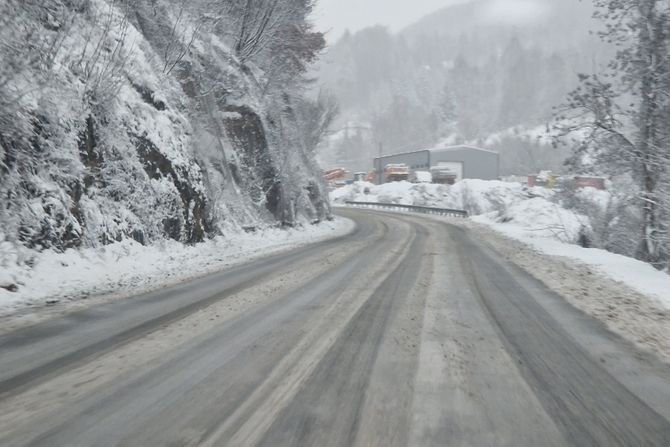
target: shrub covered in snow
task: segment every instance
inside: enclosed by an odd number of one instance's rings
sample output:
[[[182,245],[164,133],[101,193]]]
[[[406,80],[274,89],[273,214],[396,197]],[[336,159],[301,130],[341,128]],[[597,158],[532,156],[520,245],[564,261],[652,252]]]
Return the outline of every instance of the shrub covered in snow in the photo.
[[[637,193],[627,177],[618,177],[613,180],[612,187],[606,191],[590,188],[578,188],[575,184],[565,183],[555,196],[554,200],[564,208],[572,210],[586,217],[590,225],[590,231],[588,235],[590,245],[630,257],[635,257],[642,241],[642,235],[639,231],[641,215],[637,202]]]
[[[564,242],[585,244],[587,236],[592,233],[590,219],[576,210],[562,207],[555,192],[544,188],[529,188],[519,183],[498,181],[464,180],[452,186],[432,184],[415,184],[403,182],[375,185],[367,183],[357,183],[331,192],[331,200],[336,203],[343,203],[347,201],[361,201],[415,205],[466,210],[472,216],[479,216],[490,221],[502,222],[521,226],[539,235],[555,238]]]
[[[595,248],[601,248],[614,253],[635,258],[643,237],[636,229],[640,228],[640,214],[637,202],[637,191],[626,177],[615,177],[612,182],[612,187],[605,191],[588,187],[582,188],[573,183],[564,182],[559,189],[552,190],[540,187],[529,187],[513,182],[465,180],[452,186],[431,184],[414,184],[406,182],[391,183],[380,185],[359,182],[331,192],[331,200],[338,205],[348,201],[362,201],[463,209],[480,222],[507,224],[528,235],[554,239],[562,242]]]

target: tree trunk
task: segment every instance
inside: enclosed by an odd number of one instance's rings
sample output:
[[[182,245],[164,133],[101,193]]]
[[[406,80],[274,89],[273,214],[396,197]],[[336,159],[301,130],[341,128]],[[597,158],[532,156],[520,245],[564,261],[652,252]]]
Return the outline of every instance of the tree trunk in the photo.
[[[639,124],[639,133],[637,145],[638,157],[641,165],[642,201],[643,212],[642,245],[638,256],[644,260],[653,264],[658,263],[659,259],[659,251],[656,243],[658,230],[657,212],[658,208],[657,195],[657,179],[654,153],[657,149],[656,129],[658,124],[657,81],[659,57],[655,54],[655,50],[663,47],[658,43],[660,25],[656,12],[656,0],[644,0],[640,5],[641,21],[638,39],[638,50],[640,57],[641,70]]]

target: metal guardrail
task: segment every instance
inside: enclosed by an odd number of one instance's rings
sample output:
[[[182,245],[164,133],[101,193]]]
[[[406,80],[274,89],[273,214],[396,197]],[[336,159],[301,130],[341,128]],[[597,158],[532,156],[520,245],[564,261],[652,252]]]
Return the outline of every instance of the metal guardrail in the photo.
[[[387,203],[364,202],[346,201],[345,204],[349,206],[361,208],[375,209],[395,211],[405,210],[418,213],[451,217],[466,218],[468,217],[468,212],[463,210],[458,210],[450,209],[408,205],[393,204]]]

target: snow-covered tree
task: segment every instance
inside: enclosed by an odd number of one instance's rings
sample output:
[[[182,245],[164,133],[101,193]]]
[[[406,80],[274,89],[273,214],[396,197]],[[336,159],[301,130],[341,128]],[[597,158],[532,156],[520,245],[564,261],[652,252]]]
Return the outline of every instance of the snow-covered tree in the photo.
[[[596,16],[604,22],[605,28],[600,34],[604,40],[617,46],[618,51],[607,73],[581,77],[582,85],[571,94],[565,113],[560,116],[562,123],[558,126],[562,133],[580,132],[581,142],[572,163],[579,169],[596,169],[616,174],[627,173],[635,180],[641,217],[638,231],[640,243],[636,254],[639,258],[665,269],[670,263],[670,203],[668,194],[670,182],[670,95],[670,2],[662,0],[595,0]]]
[[[329,212],[325,190],[312,187],[320,177],[312,157],[316,130],[302,123],[295,107],[303,101],[307,67],[323,48],[323,37],[312,29],[307,19],[312,9],[312,1],[149,0],[3,0],[0,7],[0,240],[37,250],[99,245],[130,238],[146,244],[166,237],[192,244],[232,226],[253,226],[289,215],[291,225],[300,218],[325,218]]]

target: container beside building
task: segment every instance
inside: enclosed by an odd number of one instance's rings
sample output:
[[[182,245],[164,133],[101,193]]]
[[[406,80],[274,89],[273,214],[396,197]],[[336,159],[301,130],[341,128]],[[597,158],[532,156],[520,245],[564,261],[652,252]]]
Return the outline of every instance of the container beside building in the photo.
[[[589,187],[601,190],[607,190],[607,179],[603,177],[565,175],[561,176],[557,176],[551,173],[551,171],[543,171],[539,174],[529,175],[527,184],[531,187],[541,187],[550,188],[562,187],[567,183],[572,183],[578,188],[585,188]]]

